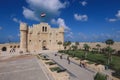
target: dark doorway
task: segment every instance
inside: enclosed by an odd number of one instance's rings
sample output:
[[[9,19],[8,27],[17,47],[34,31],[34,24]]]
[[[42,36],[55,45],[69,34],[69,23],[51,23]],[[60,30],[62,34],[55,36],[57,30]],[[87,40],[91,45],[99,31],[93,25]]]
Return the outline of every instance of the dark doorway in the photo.
[[[46,46],[43,46],[42,48],[43,50],[47,50]]]
[[[8,48],[4,47],[3,46],[2,51],[7,51],[7,49]]]
[[[46,40],[43,40],[42,44],[42,48],[43,50],[47,50],[46,45],[47,47],[47,43]]]

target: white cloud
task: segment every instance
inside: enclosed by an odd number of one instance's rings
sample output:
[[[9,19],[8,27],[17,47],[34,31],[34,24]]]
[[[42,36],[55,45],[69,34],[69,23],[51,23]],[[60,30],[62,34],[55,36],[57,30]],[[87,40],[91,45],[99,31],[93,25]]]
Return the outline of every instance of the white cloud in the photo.
[[[98,39],[100,37],[98,35],[94,34],[92,36],[93,39]]]
[[[102,33],[98,35],[94,34],[96,35],[92,35],[92,39],[95,40],[101,40],[112,39],[116,39],[117,40],[120,36],[118,32],[119,31],[115,32],[112,34],[106,33]]]
[[[70,31],[68,32],[67,33],[66,37],[68,38],[72,38],[73,39],[74,38],[73,34],[74,33]]]
[[[70,31],[70,29],[66,24],[64,20],[65,19],[59,18],[57,20],[53,19],[51,21],[52,24],[56,24],[60,26],[63,26],[64,27],[66,32],[69,31]]]
[[[52,19],[51,22],[53,24],[57,24],[57,21],[54,19]]]
[[[23,7],[23,13],[24,17],[28,19],[33,20],[39,21],[40,20],[36,17],[35,12],[25,7]]]
[[[117,12],[116,17],[120,19],[120,10],[118,10],[118,14]]]
[[[95,34],[87,34],[80,32],[79,33],[75,35],[74,33],[74,36],[72,32],[69,32],[69,34],[65,35],[67,37],[64,39],[68,40],[69,38],[72,42],[72,40],[75,41],[73,40],[82,41],[95,41],[93,42],[100,41],[104,41],[108,39],[112,39],[116,41],[119,41],[120,39],[120,31],[118,30],[119,31],[114,31],[116,32],[109,34],[111,33],[107,33]]]
[[[0,25],[0,30],[2,30],[2,27]]]
[[[70,30],[70,29],[66,24],[64,20],[65,19],[59,18],[58,18],[57,22],[59,26],[61,26],[65,27],[65,30]]]
[[[74,14],[74,18],[79,21],[87,21],[88,20],[88,16],[86,15]]]
[[[13,18],[13,21],[17,23],[21,23],[23,21],[16,19],[18,18]]]
[[[25,17],[25,18],[33,20],[39,21],[38,15],[39,17],[41,13],[44,12],[50,15],[58,15],[59,14],[61,9],[65,8],[69,3],[70,2],[66,1],[63,3],[59,1],[61,0],[43,0],[45,1],[41,0],[26,0],[27,4],[28,2],[29,8],[27,8],[23,7],[23,14]]]
[[[87,4],[87,2],[85,1],[81,1],[83,2],[80,2],[82,6],[86,6]]]
[[[77,34],[79,35],[81,39],[86,40],[87,38],[87,37],[84,33],[80,32]]]
[[[110,22],[114,22],[120,20],[120,10],[118,10],[117,15],[116,13],[115,18],[109,18],[111,19],[106,18],[106,20],[108,20]]]
[[[65,37],[67,38],[71,38],[69,39],[73,38],[73,32],[71,30],[66,24],[64,20],[65,19],[59,18],[57,20],[53,19],[51,21],[52,24],[56,24],[60,26],[63,26],[65,29]]]
[[[29,4],[32,9],[36,9],[41,8],[49,11],[54,13],[55,12],[56,13],[57,11],[58,13],[61,8],[65,8],[66,2],[62,3],[61,4],[60,0],[43,0],[45,1],[41,0],[26,0],[28,4]]]
[[[114,18],[113,18],[107,20],[110,22],[114,22],[118,20]]]

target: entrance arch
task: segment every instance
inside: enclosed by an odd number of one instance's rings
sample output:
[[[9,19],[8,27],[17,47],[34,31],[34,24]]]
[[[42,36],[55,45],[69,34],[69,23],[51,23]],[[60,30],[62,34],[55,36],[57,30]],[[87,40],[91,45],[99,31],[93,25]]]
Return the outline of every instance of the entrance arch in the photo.
[[[4,47],[3,46],[2,51],[7,51],[7,49],[8,48]]]
[[[46,40],[43,40],[42,44],[42,48],[43,50],[47,50],[47,44]]]

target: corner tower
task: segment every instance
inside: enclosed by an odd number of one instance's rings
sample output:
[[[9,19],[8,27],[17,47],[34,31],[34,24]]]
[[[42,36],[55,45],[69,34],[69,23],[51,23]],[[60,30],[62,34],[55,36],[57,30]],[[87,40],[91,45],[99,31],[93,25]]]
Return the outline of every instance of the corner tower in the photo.
[[[27,52],[27,37],[28,27],[26,23],[20,23],[20,50],[24,52]]]

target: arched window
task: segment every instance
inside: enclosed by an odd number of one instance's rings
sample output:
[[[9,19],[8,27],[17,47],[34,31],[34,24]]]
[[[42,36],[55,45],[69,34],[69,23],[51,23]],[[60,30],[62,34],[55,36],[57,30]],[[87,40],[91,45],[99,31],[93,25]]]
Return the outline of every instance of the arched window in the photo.
[[[7,49],[8,48],[4,47],[3,46],[2,51],[7,51]]]
[[[13,47],[16,48],[16,46]]]
[[[45,27],[45,32],[47,32],[47,27]]]
[[[42,28],[42,32],[44,32],[44,25]]]
[[[19,48],[20,48],[19,44],[18,47]]]
[[[45,47],[47,47],[47,43],[46,40],[43,40],[42,45],[43,50],[44,50],[48,49]]]

